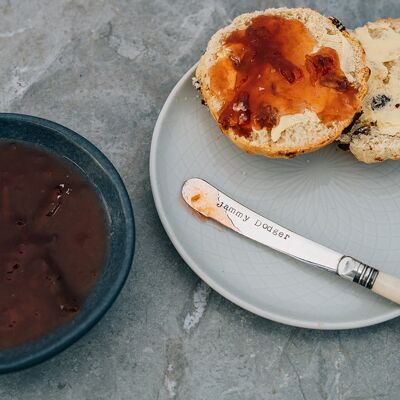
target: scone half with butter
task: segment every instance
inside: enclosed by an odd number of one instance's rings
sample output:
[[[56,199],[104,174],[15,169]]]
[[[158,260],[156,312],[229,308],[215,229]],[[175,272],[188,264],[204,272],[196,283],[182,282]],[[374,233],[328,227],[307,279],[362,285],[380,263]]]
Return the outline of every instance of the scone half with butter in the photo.
[[[370,22],[362,27],[356,29],[352,34],[356,39],[360,41],[366,52],[367,64],[371,70],[371,74],[368,84],[369,88],[366,96],[363,101],[361,116],[349,130],[339,138],[340,147],[345,150],[349,149],[358,160],[367,163],[381,162],[390,159],[400,159],[400,19],[381,19],[374,22]]]
[[[195,85],[200,89],[202,97],[221,130],[238,146],[247,152],[272,157],[291,157],[315,150],[334,141],[351,122],[361,107],[361,103],[366,93],[369,71],[366,65],[364,52],[358,41],[350,36],[337,19],[325,17],[313,10],[302,8],[279,8],[240,15],[228,26],[215,33],[209,42],[205,53],[200,59],[195,75]]]

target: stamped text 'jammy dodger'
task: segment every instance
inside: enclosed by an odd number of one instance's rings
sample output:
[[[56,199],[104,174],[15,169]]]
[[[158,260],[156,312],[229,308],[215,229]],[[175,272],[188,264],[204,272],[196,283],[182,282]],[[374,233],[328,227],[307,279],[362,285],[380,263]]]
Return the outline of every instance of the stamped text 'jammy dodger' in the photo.
[[[273,235],[286,240],[291,236],[289,234],[275,227],[271,223],[267,223],[257,218],[253,218],[249,215],[240,211],[237,207],[234,207],[223,201],[219,201],[216,206],[223,209],[228,213],[232,215],[246,223],[252,223],[256,227],[265,230]]]

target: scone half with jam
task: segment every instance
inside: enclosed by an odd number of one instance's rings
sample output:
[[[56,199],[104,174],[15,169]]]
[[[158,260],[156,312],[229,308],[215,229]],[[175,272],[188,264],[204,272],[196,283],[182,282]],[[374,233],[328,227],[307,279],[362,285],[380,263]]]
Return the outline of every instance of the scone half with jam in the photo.
[[[350,129],[339,138],[339,146],[343,149],[349,149],[359,161],[367,163],[381,162],[390,159],[400,159],[400,19],[381,19],[374,22],[370,22],[362,27],[356,29],[352,34],[354,38],[360,41],[365,50],[367,63],[371,71],[371,75],[368,84],[368,91],[362,105],[362,113],[360,117]]]
[[[200,89],[203,99],[222,132],[239,147],[247,152],[272,157],[291,157],[315,150],[334,141],[352,121],[356,113],[360,111],[362,101],[366,93],[369,71],[366,65],[364,51],[357,40],[351,37],[337,19],[325,17],[313,10],[302,8],[293,9],[277,8],[238,16],[231,24],[215,33],[209,42],[205,53],[200,59],[195,75],[195,84]]]

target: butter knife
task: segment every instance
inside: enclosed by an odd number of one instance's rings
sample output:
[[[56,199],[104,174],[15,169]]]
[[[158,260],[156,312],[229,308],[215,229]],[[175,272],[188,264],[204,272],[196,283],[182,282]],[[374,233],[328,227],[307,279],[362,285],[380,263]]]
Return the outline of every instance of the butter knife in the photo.
[[[193,178],[186,181],[182,188],[182,195],[187,204],[205,217],[212,219],[246,237],[311,265],[334,273],[345,279],[350,280],[400,305],[400,279],[391,275],[382,272],[357,260],[350,256],[344,255],[297,234],[271,221],[240,204],[205,181],[198,178]]]

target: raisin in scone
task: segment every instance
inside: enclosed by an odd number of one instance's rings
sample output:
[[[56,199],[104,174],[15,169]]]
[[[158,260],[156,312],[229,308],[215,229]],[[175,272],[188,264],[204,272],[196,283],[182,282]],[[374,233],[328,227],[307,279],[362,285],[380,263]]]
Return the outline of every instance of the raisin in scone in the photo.
[[[349,131],[340,137],[340,147],[344,149],[349,148],[358,160],[368,163],[380,162],[390,159],[400,159],[400,19],[387,19],[368,23],[364,26],[356,29],[352,35],[360,41],[366,52],[367,64],[371,70],[371,74],[368,84],[369,88],[366,96],[363,101],[362,114]]]
[[[238,146],[247,152],[272,157],[292,157],[302,153],[313,151],[334,141],[351,122],[361,107],[361,102],[366,94],[369,71],[365,63],[365,54],[358,41],[351,37],[337,19],[325,17],[313,10],[302,8],[295,9],[279,8],[240,15],[228,26],[218,31],[210,40],[205,53],[200,59],[195,76],[195,82],[206,104],[221,130]]]

